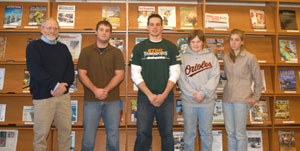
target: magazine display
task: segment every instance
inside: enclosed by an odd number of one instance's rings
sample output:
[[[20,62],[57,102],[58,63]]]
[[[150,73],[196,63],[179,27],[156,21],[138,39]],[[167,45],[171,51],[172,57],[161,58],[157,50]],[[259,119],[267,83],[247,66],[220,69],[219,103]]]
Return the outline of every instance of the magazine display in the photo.
[[[109,43],[113,46],[121,50],[122,53],[124,53],[124,43],[123,39],[119,38],[110,38]]]
[[[283,91],[296,91],[296,84],[295,73],[294,69],[288,69],[286,70],[279,70],[278,73],[279,71],[279,75],[280,89]]]
[[[124,121],[123,110],[123,100],[120,100],[120,122],[123,122]]]
[[[29,12],[29,16],[28,25],[33,26],[37,26],[41,25],[44,20],[46,19],[47,15],[47,6],[30,6]]]
[[[224,58],[224,39],[217,39],[207,38],[206,40],[207,46],[212,53],[214,53],[217,58],[219,62],[223,62]]]
[[[0,90],[3,90],[4,85],[5,73],[5,68],[0,68]]]
[[[18,130],[0,130],[0,151],[16,151],[17,144],[18,138]]]
[[[76,100],[71,100],[72,114],[72,123],[73,123],[77,122],[78,108],[78,101]]]
[[[102,11],[102,20],[105,20],[110,22],[113,28],[120,27],[120,6],[103,6]]]
[[[78,71],[76,68],[74,71],[74,79],[73,83],[69,88],[69,92],[71,93],[78,90]]]
[[[184,143],[183,138],[184,132],[175,131],[173,132],[174,140],[174,151],[184,151]]]
[[[7,38],[6,37],[0,37],[0,59],[6,58],[5,57],[6,44]]]
[[[184,121],[183,116],[182,102],[179,98],[177,101],[176,99],[176,121],[182,121],[180,122]]]
[[[23,109],[23,116],[22,121],[26,124],[33,124],[34,120],[34,106],[24,106]]]
[[[275,120],[290,120],[289,104],[289,100],[276,100],[275,105]]]
[[[197,20],[198,22],[197,13],[197,8],[195,7],[180,7],[180,28],[183,29],[194,29],[195,26],[197,26]]]
[[[162,17],[163,21],[163,25],[164,29],[170,29],[174,27],[176,27],[176,7],[174,6],[158,6],[158,14]]]
[[[280,48],[281,61],[292,62],[292,63],[296,63],[298,62],[297,53],[296,44],[295,40],[279,40],[279,50]]]
[[[30,91],[30,74],[28,70],[26,68],[24,71],[24,76],[22,90],[23,88],[23,93],[29,93]]]
[[[262,131],[258,130],[247,130],[248,142],[248,150],[246,151],[263,151],[262,133]]]
[[[222,130],[212,130],[213,141],[212,150],[215,151],[221,151],[223,150],[222,137]]]
[[[81,34],[69,33],[62,33],[64,34],[59,34],[58,42],[59,40],[60,42],[66,44],[72,56],[73,60],[76,59],[78,59],[81,51],[82,36]]]
[[[148,18],[150,15],[155,13],[155,6],[138,6],[138,13],[137,11],[138,17],[137,19],[138,23],[138,28],[144,28],[144,30],[147,26]]]
[[[222,106],[222,100],[220,99],[216,99],[216,102],[213,115],[213,124],[218,124],[216,123],[223,124],[224,122],[224,118]]]
[[[0,104],[0,122],[4,122],[5,120],[6,108],[6,104]]]
[[[259,122],[263,122],[268,121],[268,105],[266,100],[260,100],[256,102],[250,110],[250,119],[251,123]]]
[[[149,38],[136,38],[136,43],[134,44],[137,44]]]
[[[71,137],[72,143],[71,144],[70,151],[75,151],[75,131],[72,131],[71,133]]]
[[[278,134],[280,147],[280,151],[296,151],[296,145],[295,141],[294,132],[293,130],[278,130]]]
[[[178,38],[177,41],[177,47],[180,55],[184,54],[185,52],[185,50],[187,50],[189,46],[188,43],[188,38],[186,37],[182,38]]]
[[[229,27],[229,18],[228,14],[224,13],[225,14],[217,14],[205,13],[205,28],[211,28],[224,29],[228,29]]]
[[[74,27],[75,23],[75,5],[58,5],[57,16],[57,20],[59,24],[59,26],[66,27]]]
[[[263,10],[260,10],[250,9],[250,13],[251,23],[253,29],[266,29],[266,27],[265,14]]]
[[[22,18],[22,14],[23,6],[19,5],[7,5],[5,6],[4,23],[4,28],[16,28],[16,26],[21,26]]]
[[[281,27],[282,30],[298,30],[296,19],[296,14],[295,10],[279,10],[279,14]]]
[[[224,70],[220,70],[220,76],[219,81],[216,92],[223,92],[225,85],[227,81],[227,80]]]
[[[136,122],[137,120],[137,101],[138,100],[134,99],[130,101],[131,105],[131,122]]]

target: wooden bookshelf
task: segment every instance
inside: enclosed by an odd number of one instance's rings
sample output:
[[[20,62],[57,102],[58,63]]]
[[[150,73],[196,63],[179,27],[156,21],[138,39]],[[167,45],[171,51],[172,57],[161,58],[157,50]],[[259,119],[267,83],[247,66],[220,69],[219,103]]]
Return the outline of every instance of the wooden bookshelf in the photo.
[[[300,35],[299,31],[290,31],[281,29],[279,14],[279,10],[295,10],[296,14],[298,30],[300,30],[300,0],[191,0],[185,1],[181,0],[163,1],[122,0],[114,1],[107,0],[101,1],[96,0],[92,2],[81,0],[75,0],[71,2],[67,0],[42,0],[39,2],[32,0],[27,1],[23,0],[18,1],[0,0],[0,23],[0,37],[7,37],[5,58],[0,58],[0,68],[5,68],[4,90],[0,90],[0,104],[6,104],[6,114],[5,121],[0,123],[1,129],[15,129],[19,130],[17,150],[32,150],[33,134],[33,125],[22,122],[23,106],[33,105],[31,95],[23,92],[22,87],[26,65],[26,49],[27,43],[30,38],[36,39],[40,38],[40,27],[34,28],[27,28],[28,21],[29,9],[31,5],[40,5],[47,6],[48,12],[47,16],[57,18],[57,5],[75,5],[75,26],[72,28],[61,28],[59,33],[77,33],[82,35],[82,48],[94,43],[96,39],[95,32],[96,23],[102,19],[102,10],[103,6],[120,6],[120,27],[114,28],[112,36],[120,38],[124,41],[125,77],[124,81],[120,84],[120,96],[123,101],[123,116],[124,120],[120,124],[120,151],[127,151],[133,150],[137,130],[136,123],[131,121],[131,105],[130,100],[137,99],[137,91],[133,91],[129,61],[132,50],[136,43],[136,38],[147,38],[148,34],[147,30],[138,28],[137,19],[137,10],[138,6],[154,6],[157,14],[159,6],[176,6],[176,27],[169,29],[163,31],[163,38],[167,39],[176,44],[178,38],[186,37],[192,29],[181,29],[180,24],[180,7],[196,7],[198,19],[198,23],[194,29],[203,29],[207,38],[218,38],[224,40],[224,54],[228,53],[229,47],[227,39],[231,29],[236,28],[244,30],[246,35],[246,49],[257,57],[261,70],[264,70],[266,85],[266,91],[262,93],[262,99],[267,100],[269,117],[268,121],[261,123],[251,123],[249,118],[247,125],[248,130],[262,130],[263,148],[266,151],[279,151],[279,147],[278,130],[294,130],[296,143],[300,141],[300,116],[299,105],[300,93],[299,76],[297,72],[300,70]],[[84,94],[82,85],[79,81],[77,91],[71,93],[71,100],[78,100],[77,122],[73,123],[73,129],[76,133],[75,141],[76,145],[75,150],[80,150],[83,131],[83,127],[82,122],[83,118]],[[6,5],[23,5],[22,24],[13,29],[3,27],[5,10]],[[298,63],[288,63],[280,60],[279,39],[289,40],[295,40],[296,43]],[[229,16],[229,28],[226,30],[217,30],[209,28],[205,28],[205,13],[227,13]],[[278,70],[295,69],[296,92],[292,93],[288,93],[280,90]],[[276,100],[289,100],[290,112],[291,117],[290,121],[281,121],[275,119],[275,106]],[[254,30],[251,25],[250,18],[250,9],[256,9],[265,11],[266,25],[266,30]],[[95,150],[105,150],[106,136],[103,122],[101,119],[97,134]],[[48,139],[48,151],[53,150],[57,150],[57,132],[53,123]],[[174,90],[174,131],[183,131],[184,125],[180,122],[176,121],[176,100],[180,98],[180,92]],[[153,138],[152,151],[160,151],[161,146],[161,142],[156,123],[154,123],[153,132]],[[227,138],[224,124],[213,124],[213,130],[222,130],[223,144],[223,150],[227,151]],[[201,147],[201,141],[198,133],[194,149],[199,150]],[[218,93],[218,98],[222,98],[222,93]],[[77,69],[77,58],[74,62]],[[220,62],[221,70],[224,63]],[[300,149],[299,145],[295,146]]]

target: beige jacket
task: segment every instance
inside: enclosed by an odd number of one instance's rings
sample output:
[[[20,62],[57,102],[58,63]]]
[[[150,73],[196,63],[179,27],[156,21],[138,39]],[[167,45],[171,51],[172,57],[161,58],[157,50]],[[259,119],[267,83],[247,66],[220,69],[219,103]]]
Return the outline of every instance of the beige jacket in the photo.
[[[226,75],[227,79],[227,82],[224,88],[223,99],[224,102],[243,102],[248,103],[252,96],[255,100],[259,100],[263,87],[262,79],[261,74],[260,68],[257,61],[256,56],[250,53],[245,50],[244,49],[236,59],[235,63],[232,61],[229,54],[226,54],[224,58],[224,71]],[[252,94],[251,88],[251,84],[253,80],[254,82],[254,91]]]

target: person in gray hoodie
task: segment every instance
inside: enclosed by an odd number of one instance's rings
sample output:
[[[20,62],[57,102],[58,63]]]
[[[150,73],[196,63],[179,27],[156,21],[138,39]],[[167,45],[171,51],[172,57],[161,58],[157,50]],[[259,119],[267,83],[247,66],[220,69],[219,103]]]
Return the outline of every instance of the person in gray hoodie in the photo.
[[[219,81],[220,73],[220,67],[216,56],[207,49],[203,47],[205,40],[204,34],[202,30],[195,30],[190,33],[188,39],[189,46],[185,52],[181,57],[182,64],[181,65],[181,72],[180,77],[178,83],[181,90],[181,98],[183,107],[184,127],[184,145],[185,151],[194,151],[194,142],[196,137],[197,119],[199,119],[199,129],[201,136],[202,151],[212,151],[212,144],[213,140],[212,133],[212,124],[215,101],[217,97],[216,90]]]

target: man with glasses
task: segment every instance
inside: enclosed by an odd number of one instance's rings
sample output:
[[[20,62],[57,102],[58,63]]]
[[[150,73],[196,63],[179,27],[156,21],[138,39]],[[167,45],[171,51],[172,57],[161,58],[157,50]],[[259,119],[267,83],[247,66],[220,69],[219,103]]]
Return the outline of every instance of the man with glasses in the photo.
[[[63,44],[57,41],[59,30],[58,22],[52,18],[48,18],[42,23],[41,30],[42,35],[41,39],[30,42],[26,49],[26,58],[27,66],[31,76],[30,91],[33,97],[34,111],[34,140],[33,145],[34,151],[47,151],[47,139],[53,119],[58,132],[58,151],[65,151],[70,150],[71,142],[72,112],[71,104],[70,103],[71,99],[68,90],[74,79],[74,66],[71,55],[66,45]]]

